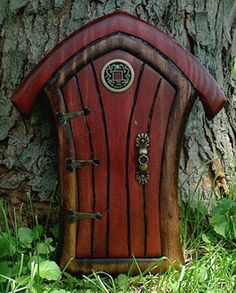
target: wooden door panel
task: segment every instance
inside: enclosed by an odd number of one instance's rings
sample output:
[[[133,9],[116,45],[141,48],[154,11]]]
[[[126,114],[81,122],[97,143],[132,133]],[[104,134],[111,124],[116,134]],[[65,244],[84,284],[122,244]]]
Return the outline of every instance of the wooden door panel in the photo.
[[[149,183],[144,186],[144,194],[146,201],[146,223],[147,227],[146,234],[146,256],[149,257],[161,256],[161,246],[160,219],[155,211],[159,211],[158,215],[160,215],[159,195],[160,193],[160,178],[162,157],[169,117],[176,91],[166,80],[162,78],[156,93],[156,100],[154,100],[153,108],[148,127],[150,142],[149,153],[150,159],[149,163],[150,177]]]
[[[92,154],[89,134],[86,121],[86,118],[77,117],[71,121],[71,126],[74,142],[76,153],[76,160],[87,160],[91,159]],[[78,208],[81,212],[88,213],[92,212],[93,196],[92,181],[93,173],[93,169],[89,168],[81,168],[77,173],[77,187],[79,195],[78,200]],[[82,96],[80,94],[79,89],[79,85],[75,77],[67,82],[63,89],[63,91],[66,107],[68,112],[72,112],[81,111],[83,108]],[[91,254],[91,239],[92,225],[91,221],[82,220],[82,221],[78,223],[78,234],[84,236],[82,237],[78,236],[79,240],[77,246],[77,250],[80,251],[81,255],[86,256],[86,257]]]
[[[122,43],[124,48],[113,51],[108,49],[110,43],[113,49],[120,38],[113,38],[106,48],[108,52],[100,57],[95,49],[84,53],[84,57],[79,59],[75,56],[56,77],[55,81],[60,87],[64,86],[64,96],[66,103],[75,105],[75,108],[69,107],[68,111],[79,111],[85,106],[91,108],[91,113],[86,117],[78,119],[82,123],[77,130],[72,121],[72,132],[76,141],[75,148],[87,147],[87,151],[82,154],[86,157],[75,156],[79,159],[90,159],[96,156],[101,162],[98,167],[90,166],[77,170],[78,180],[78,192],[77,196],[79,204],[76,208],[80,212],[100,212],[104,217],[98,222],[88,219],[79,221],[77,225],[77,241],[75,257],[78,263],[87,263],[99,269],[99,263],[116,262],[117,258],[122,262],[127,260],[126,266],[131,260],[133,255],[140,260],[149,261],[163,255],[161,234],[163,234],[159,194],[161,186],[160,175],[162,165],[162,154],[165,142],[166,131],[170,117],[170,112],[175,112],[172,106],[176,93],[180,94],[182,84],[189,89],[189,84],[181,75],[177,75],[174,67],[167,63],[163,65],[164,58],[159,55],[154,56],[152,49],[148,47],[148,51],[143,50],[133,56],[131,47],[132,39]],[[135,77],[132,86],[124,92],[118,93],[111,92],[103,84],[101,78],[101,70],[107,62],[114,59],[122,59],[130,63],[134,69]],[[135,146],[135,140],[138,134],[146,131],[152,139],[148,150],[150,161],[149,160],[150,179],[146,186],[141,185],[136,181],[137,163],[137,150]],[[82,137],[75,133],[81,127],[87,143],[83,142]],[[80,174],[86,174],[91,177],[81,182]],[[182,96],[185,101],[190,94],[190,90],[186,94],[182,91]],[[73,80],[74,89],[67,85]],[[96,58],[91,58],[94,51]],[[97,43],[98,48],[101,48],[101,44]],[[76,99],[80,100],[77,106]],[[69,72],[70,67],[74,69]],[[71,81],[67,82],[69,76]],[[174,74],[170,75],[173,69]],[[69,101],[74,99],[74,103]],[[78,154],[82,153],[78,149]],[[88,60],[87,66],[85,60]],[[67,95],[65,92],[67,86]],[[149,54],[145,53],[150,50]]]
[[[108,247],[109,245],[108,257],[129,257],[128,242],[128,211],[126,187],[126,178],[127,174],[126,169],[126,144],[128,132],[128,128],[131,111],[134,101],[134,97],[136,93],[137,89],[139,73],[142,65],[141,61],[129,54],[125,52],[117,50],[103,56],[97,59],[93,62],[98,82],[98,86],[102,101],[107,130],[109,157],[109,172],[108,185],[109,183],[108,208],[109,211],[108,216]],[[102,83],[100,78],[102,69],[105,64],[112,59],[123,59],[131,63],[135,72],[135,79],[132,86],[126,91],[122,93],[113,93],[106,89]]]
[[[152,108],[153,100],[155,100],[156,90],[161,78],[159,74],[158,74],[152,69],[145,64],[140,81],[139,89],[133,109],[133,113],[130,120],[127,157],[128,171],[127,173],[128,181],[127,191],[129,198],[130,233],[130,253],[136,257],[146,256],[147,250],[147,222],[146,197],[143,186],[139,184],[136,179],[137,161],[137,151],[135,145],[136,136],[140,133],[147,132],[147,126]],[[157,245],[160,254],[160,241],[153,241],[153,245]],[[158,199],[158,189],[154,196]],[[159,238],[158,234],[156,238]]]
[[[76,160],[98,158],[100,162],[99,166],[88,166],[77,171],[78,185],[78,211],[92,213],[97,211],[103,215],[102,220],[97,222],[90,220],[81,220],[78,224],[76,256],[80,258],[109,258],[120,257],[124,258],[131,257],[156,257],[161,255],[160,226],[159,211],[159,185],[161,160],[166,128],[175,91],[171,85],[149,66],[126,52],[117,50],[99,58],[79,71],[76,76],[71,79],[65,84],[63,91],[66,107],[69,112],[78,111],[86,107],[91,108],[91,113],[83,118],[77,118],[70,122],[76,150]],[[103,66],[111,59],[123,59],[129,62],[133,66],[135,74],[134,83],[130,89],[123,93],[113,93],[106,89],[101,82],[100,75]],[[148,132],[151,140],[149,151],[150,162],[149,166],[151,175],[149,183],[145,186],[139,185],[135,177],[137,169],[137,151],[135,145],[135,139],[140,132]]]
[[[94,172],[92,181],[93,191],[92,208],[90,212],[98,211],[103,217],[101,221],[92,222],[91,241],[92,248],[91,257],[104,258],[108,255],[108,247],[107,243],[108,239],[108,228],[107,224],[108,220],[107,214],[108,206],[108,180],[109,176],[108,171],[108,161],[109,157],[107,143],[107,134],[103,109],[102,101],[96,86],[96,82],[93,70],[91,65],[87,65],[77,74],[77,78],[84,104],[88,106],[91,110],[91,112],[87,117],[87,123],[90,134],[93,151],[93,155],[101,161],[98,167],[92,167]],[[79,243],[84,236],[79,230],[78,236],[77,255],[78,258],[83,256],[83,252],[81,251]],[[85,256],[89,258],[89,255]]]

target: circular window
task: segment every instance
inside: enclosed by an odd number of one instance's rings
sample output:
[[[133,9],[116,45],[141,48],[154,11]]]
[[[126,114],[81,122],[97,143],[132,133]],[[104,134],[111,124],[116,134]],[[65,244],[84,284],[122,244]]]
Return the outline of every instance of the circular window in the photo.
[[[104,86],[109,90],[113,92],[123,92],[127,90],[132,84],[134,80],[134,71],[132,67],[127,61],[120,59],[113,59],[105,64],[101,72],[101,78]]]

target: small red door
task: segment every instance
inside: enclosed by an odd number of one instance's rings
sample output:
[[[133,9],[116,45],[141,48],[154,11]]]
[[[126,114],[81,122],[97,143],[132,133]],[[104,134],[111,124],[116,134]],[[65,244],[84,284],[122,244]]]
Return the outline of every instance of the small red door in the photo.
[[[87,25],[60,44],[42,60],[18,89],[12,99],[25,115],[31,112],[36,96],[43,89],[50,101],[55,118],[58,135],[58,145],[61,197],[61,265],[65,266],[72,256],[74,260],[69,268],[73,271],[89,273],[92,269],[113,272],[127,272],[134,256],[139,262],[141,269],[145,269],[160,256],[167,256],[172,260],[183,259],[179,239],[178,193],[177,193],[179,160],[181,141],[189,112],[196,97],[195,91],[199,94],[209,118],[213,118],[226,102],[225,97],[213,79],[199,63],[190,54],[167,35],[146,23],[124,13],[119,12],[107,16]]]

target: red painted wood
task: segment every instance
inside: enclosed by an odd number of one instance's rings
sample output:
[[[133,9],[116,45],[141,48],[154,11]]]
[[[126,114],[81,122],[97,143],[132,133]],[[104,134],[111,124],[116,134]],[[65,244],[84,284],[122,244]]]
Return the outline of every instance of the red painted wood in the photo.
[[[122,51],[114,51],[94,61],[94,65],[99,84],[99,87],[105,112],[109,147],[109,159],[110,163],[109,170],[110,175],[109,192],[109,257],[126,257],[129,255],[128,246],[128,218],[127,213],[128,206],[126,188],[126,144],[129,120],[137,84],[137,78],[142,63],[134,57]],[[133,85],[126,91],[122,93],[113,93],[107,90],[101,83],[100,76],[102,68],[106,63],[112,59],[119,59],[119,58],[123,59],[131,63],[135,72],[135,79]]]
[[[149,66],[145,65],[141,81],[136,105],[131,123],[129,153],[129,170],[128,174],[129,178],[130,208],[130,231],[131,253],[136,257],[146,256],[147,250],[147,234],[148,227],[146,226],[152,222],[159,222],[159,216],[157,213],[153,219],[147,219],[149,215],[145,206],[147,206],[147,195],[143,191],[143,186],[138,183],[135,177],[137,169],[137,151],[135,145],[135,140],[138,134],[147,131],[147,126],[152,105],[155,94],[156,88],[161,77],[153,70]],[[156,235],[156,239],[148,245],[152,245],[156,247],[157,256],[161,255],[160,235],[156,233],[159,230],[153,231]],[[159,191],[157,190],[153,193],[148,196],[153,197],[158,200]],[[152,172],[151,177],[154,181],[157,180],[156,174]]]
[[[121,32],[132,35],[144,40],[154,46],[163,54],[167,57],[187,76],[199,94],[209,118],[212,118],[226,104],[226,99],[223,93],[215,81],[203,66],[186,50],[177,43],[174,39],[153,26],[135,17],[122,12],[117,12],[93,21],[71,35],[51,51],[34,69],[30,74],[17,89],[15,93],[12,97],[12,100],[15,104],[24,114],[29,115],[35,102],[37,95],[55,70],[69,58],[79,50],[95,40],[106,36],[110,34]]]
[[[96,88],[96,82],[93,75],[92,67],[88,65],[77,74],[77,85],[75,78],[69,81],[64,88],[64,94],[68,111],[77,111],[82,109],[81,98],[84,106],[91,108],[91,113],[87,118],[87,125],[84,118],[73,119],[71,123],[76,150],[77,159],[91,158],[91,142],[94,156],[101,160],[100,166],[94,168],[94,179],[95,185],[93,190],[92,173],[90,167],[78,170],[79,212],[99,212],[104,216],[101,221],[93,223],[89,220],[80,221],[77,236],[77,247],[76,258],[83,258],[129,257],[133,255],[137,257],[154,257],[161,256],[159,213],[159,185],[161,160],[166,128],[174,95],[174,89],[146,64],[140,78],[138,91],[137,84],[142,63],[129,54],[121,51],[115,51],[94,61],[94,65],[99,89]],[[135,80],[133,86],[124,93],[111,93],[101,84],[100,73],[102,68],[108,60],[121,58],[131,63],[135,71]],[[138,133],[147,131],[149,123],[151,143],[149,153],[150,159],[150,170],[151,176],[150,181],[144,189],[135,178],[137,167],[137,156],[135,142]],[[108,142],[109,149],[106,145],[105,128],[107,128]],[[154,104],[156,90],[161,79],[160,87]],[[106,125],[104,125],[102,113],[104,109]],[[79,96],[78,86],[82,94]],[[107,194],[107,182],[109,187]],[[89,132],[91,141],[89,142]],[[128,170],[126,163],[127,158]]]
[[[86,168],[86,167],[78,170],[78,190],[79,194],[78,207],[79,211],[86,213],[90,213],[92,210],[93,197],[92,184],[92,170],[90,167]],[[86,124],[84,119],[76,118],[71,121],[72,132],[76,151],[76,160],[82,160],[91,159],[91,153],[88,134]],[[90,220],[88,221],[85,220],[78,223],[78,232],[77,249],[79,257],[87,257],[91,255],[91,246],[92,224]],[[77,83],[75,77],[66,84],[63,91],[67,108],[69,112],[81,111],[82,105],[80,101],[81,98],[78,91]]]
[[[95,176],[95,194],[94,209],[90,212],[99,212],[102,216],[102,220],[93,223],[93,238],[92,257],[105,258],[107,255],[107,186],[108,169],[107,162],[107,151],[105,135],[105,129],[102,114],[102,109],[99,100],[99,96],[95,84],[95,82],[91,65],[88,65],[77,74],[82,96],[85,104],[91,109],[91,113],[87,116],[87,120],[93,146],[94,156],[100,160],[99,166],[94,168]],[[84,238],[89,241],[81,231],[79,230],[78,239]],[[81,257],[79,250],[77,253],[77,257]]]
[[[159,217],[156,216],[156,210],[160,216],[159,198],[160,190],[160,175],[163,150],[166,135],[166,131],[168,123],[170,113],[175,94],[175,90],[166,80],[162,79],[158,93],[156,102],[154,108],[152,120],[151,120],[149,133],[150,139],[149,155],[150,159],[149,164],[150,175],[150,179],[148,183],[144,186],[145,192],[146,203],[147,225],[147,240],[146,257],[154,257],[157,255],[162,255],[160,248],[161,244],[160,221]]]

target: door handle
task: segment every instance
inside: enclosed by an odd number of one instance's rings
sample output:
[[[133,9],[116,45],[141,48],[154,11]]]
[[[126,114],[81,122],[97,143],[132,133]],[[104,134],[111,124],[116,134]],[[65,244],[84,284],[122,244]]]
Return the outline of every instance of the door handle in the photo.
[[[137,149],[138,147],[138,152],[137,163],[138,169],[136,175],[136,179],[138,182],[138,183],[143,185],[148,183],[150,177],[148,164],[149,160],[148,153],[148,149],[150,142],[149,135],[146,133],[142,133],[138,134],[135,142]]]

